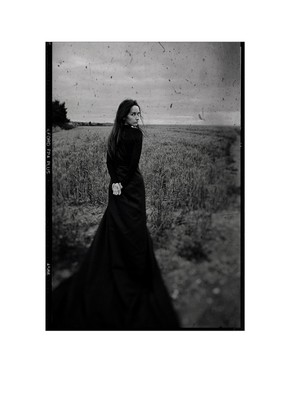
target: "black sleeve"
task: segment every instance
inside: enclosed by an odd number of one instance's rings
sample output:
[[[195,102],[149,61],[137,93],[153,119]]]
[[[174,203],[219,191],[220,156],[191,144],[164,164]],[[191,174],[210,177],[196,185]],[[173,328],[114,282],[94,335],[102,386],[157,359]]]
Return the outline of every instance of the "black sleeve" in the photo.
[[[120,182],[117,175],[116,170],[115,164],[111,157],[110,156],[108,150],[107,152],[107,165],[108,171],[113,183],[117,183]]]
[[[131,179],[138,166],[141,154],[142,148],[142,144],[143,138],[142,133],[139,129],[137,132],[134,132],[134,137],[132,141],[132,155],[129,167],[129,169],[126,175],[121,181],[122,186],[125,187],[127,186]]]

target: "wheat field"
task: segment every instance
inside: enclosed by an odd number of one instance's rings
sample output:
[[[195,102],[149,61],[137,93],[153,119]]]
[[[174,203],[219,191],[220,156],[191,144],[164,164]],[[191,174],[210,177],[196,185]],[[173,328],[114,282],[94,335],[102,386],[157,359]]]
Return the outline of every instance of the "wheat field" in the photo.
[[[139,165],[145,182],[147,223],[154,245],[155,253],[165,281],[184,328],[240,328],[240,261],[241,255],[240,240],[240,133],[237,127],[227,127],[158,125],[145,127],[142,153]],[[53,186],[52,212],[53,234],[53,285],[57,286],[59,282],[75,272],[92,240],[107,205],[109,185],[109,177],[106,167],[106,141],[111,128],[107,126],[90,127],[85,126],[66,131],[53,132],[52,162]]]

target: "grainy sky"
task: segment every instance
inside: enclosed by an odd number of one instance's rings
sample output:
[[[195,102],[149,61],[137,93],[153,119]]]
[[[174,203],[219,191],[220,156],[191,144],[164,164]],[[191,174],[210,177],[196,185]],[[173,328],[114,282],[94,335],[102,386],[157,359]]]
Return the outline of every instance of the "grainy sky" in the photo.
[[[126,98],[133,98],[139,102],[145,123],[176,124],[203,124],[240,125],[240,97],[241,93],[240,70],[240,44],[236,42],[220,43],[192,42],[53,42],[53,98],[66,103],[68,118],[74,121],[113,122],[119,103]]]

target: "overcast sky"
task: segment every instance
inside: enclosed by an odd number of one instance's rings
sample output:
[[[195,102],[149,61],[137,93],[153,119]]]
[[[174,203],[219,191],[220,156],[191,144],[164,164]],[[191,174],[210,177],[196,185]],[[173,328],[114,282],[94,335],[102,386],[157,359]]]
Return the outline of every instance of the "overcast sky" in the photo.
[[[133,98],[139,102],[145,123],[178,124],[207,124],[240,125],[240,43],[149,42],[53,42],[53,99],[65,101],[68,112],[68,118],[73,121],[113,122],[119,103],[126,98]]]

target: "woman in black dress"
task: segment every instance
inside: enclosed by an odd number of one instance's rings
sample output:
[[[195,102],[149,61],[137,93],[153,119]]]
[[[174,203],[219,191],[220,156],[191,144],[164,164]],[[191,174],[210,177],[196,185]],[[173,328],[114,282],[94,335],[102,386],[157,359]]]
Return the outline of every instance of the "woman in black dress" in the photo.
[[[113,128],[108,140],[107,165],[111,180],[109,188],[108,204],[90,248],[78,272],[53,292],[52,329],[73,330],[91,330],[110,329],[143,330],[178,329],[178,320],[160,273],[154,253],[152,241],[146,225],[145,190],[143,178],[138,165],[142,149],[143,134],[138,124],[141,116],[139,104],[134,100],[127,99],[122,102],[118,108]]]

